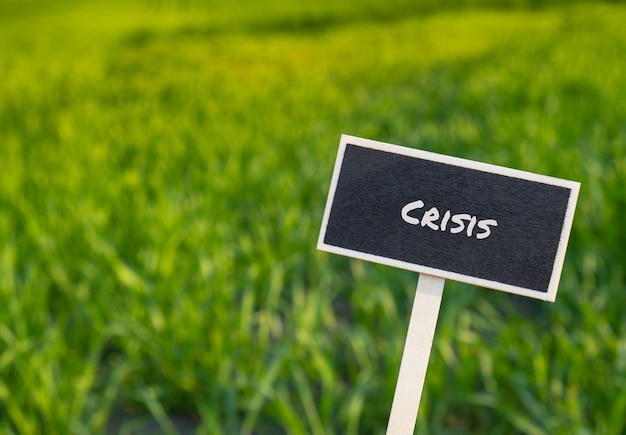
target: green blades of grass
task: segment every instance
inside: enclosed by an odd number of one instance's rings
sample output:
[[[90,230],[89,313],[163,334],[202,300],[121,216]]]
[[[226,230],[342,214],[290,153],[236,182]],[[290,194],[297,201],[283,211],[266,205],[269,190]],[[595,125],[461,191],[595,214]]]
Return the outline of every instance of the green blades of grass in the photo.
[[[346,133],[581,181],[582,189],[556,304],[542,304],[452,282],[447,283],[418,422],[418,433],[621,433],[625,430],[623,382],[626,368],[623,321],[626,148],[624,54],[626,9],[620,4],[557,5],[553,7],[488,9],[422,4],[430,13],[403,0],[376,5],[372,2],[289,4],[274,0],[247,8],[224,2],[186,7],[165,4],[66,2],[33,8],[0,3],[0,289],[0,431],[4,433],[83,433],[130,432],[152,427],[175,434],[181,418],[198,433],[382,433],[386,426],[417,276],[412,274],[314,251],[340,133]]]

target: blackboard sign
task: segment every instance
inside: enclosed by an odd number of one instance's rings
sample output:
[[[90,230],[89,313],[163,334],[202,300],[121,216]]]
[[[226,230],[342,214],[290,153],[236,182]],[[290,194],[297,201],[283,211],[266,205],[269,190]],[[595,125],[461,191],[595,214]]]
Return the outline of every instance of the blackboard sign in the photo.
[[[579,183],[507,168],[359,138],[342,135],[318,243],[318,249],[441,277],[549,301],[555,300],[579,188]]]

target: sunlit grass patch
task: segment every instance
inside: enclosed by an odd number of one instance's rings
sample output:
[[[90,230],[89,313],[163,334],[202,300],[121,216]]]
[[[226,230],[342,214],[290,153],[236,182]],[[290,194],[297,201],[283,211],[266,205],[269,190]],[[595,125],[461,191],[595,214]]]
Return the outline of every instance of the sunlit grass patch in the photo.
[[[146,415],[167,431],[185,414],[201,433],[367,433],[384,431],[397,375],[416,275],[314,251],[340,133],[347,133],[582,181],[582,190],[557,303],[541,304],[448,281],[418,425],[423,433],[622,433],[624,426],[624,324],[619,301],[624,288],[624,202],[626,136],[623,62],[625,9],[619,5],[588,5],[533,10],[451,10],[426,15],[400,0],[383,8],[374,4],[285,4],[277,1],[248,10],[220,2],[211,8],[165,4],[66,3],[28,11],[16,9],[0,18],[0,319],[0,431],[8,433],[98,433],[113,417],[144,422]]]

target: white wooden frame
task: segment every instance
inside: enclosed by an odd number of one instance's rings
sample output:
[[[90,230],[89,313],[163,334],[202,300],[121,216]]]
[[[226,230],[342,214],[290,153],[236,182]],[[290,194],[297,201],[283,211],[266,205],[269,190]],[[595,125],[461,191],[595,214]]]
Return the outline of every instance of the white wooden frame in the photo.
[[[319,237],[316,249],[346,256],[387,265],[430,275],[503,291],[537,299],[554,302],[556,298],[557,291],[580,187],[580,183],[500,166],[425,151],[347,135],[342,135],[335,164]],[[424,266],[325,244],[324,239],[347,143],[369,148],[446,164],[527,180],[570,189],[570,195],[558,247],[552,269],[551,277],[547,292],[534,290],[439,269]]]

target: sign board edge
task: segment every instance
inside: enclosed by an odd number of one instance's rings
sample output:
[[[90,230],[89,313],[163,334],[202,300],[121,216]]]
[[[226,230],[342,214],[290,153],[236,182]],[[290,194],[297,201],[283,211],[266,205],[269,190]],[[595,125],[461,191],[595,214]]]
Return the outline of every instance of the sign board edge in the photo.
[[[324,243],[324,239],[326,232],[332,206],[334,199],[339,176],[343,162],[346,145],[343,139],[345,135],[342,136],[335,161],[331,178],[331,182],[329,188],[322,221],[322,225],[318,239],[317,250]]]
[[[566,212],[563,221],[563,225],[553,266],[552,273],[548,288],[548,293],[550,297],[549,301],[554,302],[556,299],[556,295],[561,277],[570,236],[577,203],[579,195],[581,183],[572,181]]]
[[[445,270],[415,264],[366,253],[349,249],[326,244],[322,242],[317,247],[318,250],[326,252],[397,268],[414,272],[421,273],[433,276],[476,286],[546,301],[551,301],[549,293],[540,291],[475,277]]]
[[[580,185],[579,182],[551,176],[489,163],[442,154],[424,150],[353,136],[342,134],[340,144],[344,148],[348,144],[374,149],[440,163],[449,164],[454,166],[476,170],[535,182],[573,189]]]
[[[421,273],[426,273],[431,275],[501,291],[551,302],[555,302],[563,266],[580,188],[580,182],[563,179],[496,165],[426,151],[348,135],[342,133],[334,167],[317,244],[318,250],[337,254]],[[348,144],[354,145],[457,166],[566,188],[570,190],[566,212],[564,217],[561,235],[552,267],[552,271],[548,285],[545,292],[493,281],[420,265],[361,252],[326,244],[324,240],[345,153],[345,149]]]

